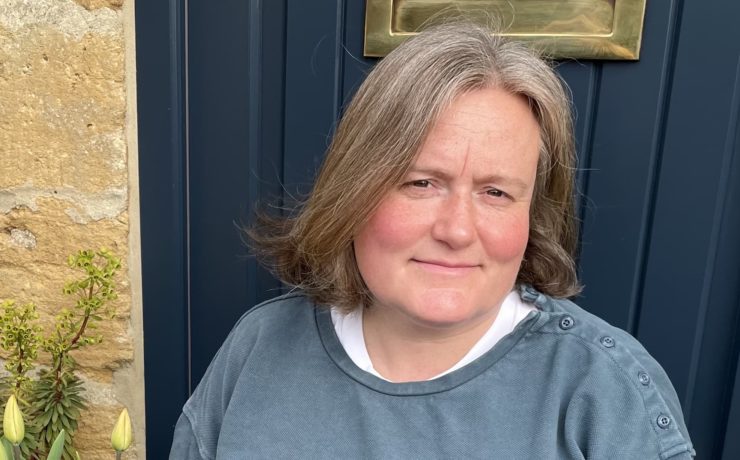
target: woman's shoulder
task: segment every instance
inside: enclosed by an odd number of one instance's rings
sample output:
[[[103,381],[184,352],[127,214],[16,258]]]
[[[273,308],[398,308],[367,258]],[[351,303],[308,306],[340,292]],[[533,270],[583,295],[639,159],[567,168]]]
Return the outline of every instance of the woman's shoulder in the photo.
[[[232,372],[241,368],[253,353],[260,350],[275,350],[283,346],[289,346],[299,334],[314,322],[314,312],[316,307],[313,301],[299,291],[294,291],[265,301],[252,307],[237,320],[210,365],[209,371],[222,372]]]
[[[315,307],[313,302],[300,292],[291,292],[265,301],[251,308],[238,319],[214,358],[203,379],[204,381],[212,374],[222,375],[236,372],[256,349],[275,349],[282,342],[290,341],[296,330],[305,330],[312,320]]]
[[[256,329],[284,328],[287,323],[298,321],[300,322],[304,321],[306,317],[312,315],[316,305],[301,291],[291,291],[291,292],[266,300],[254,306],[244,313],[237,321],[232,330],[232,334],[248,334],[252,332]]]
[[[305,331],[307,322],[312,321],[315,306],[313,302],[300,292],[292,292],[263,302],[249,309],[236,323],[209,366],[196,389],[184,406],[175,436],[171,458],[190,458],[196,450],[203,459],[213,458],[223,418],[234,395],[240,391],[249,391],[238,384],[251,363],[270,363],[287,348],[294,345],[295,338]]]
[[[610,324],[606,321],[582,308],[571,300],[551,297],[528,288],[522,295],[524,299],[532,301],[541,313],[539,320],[532,328],[532,332],[551,337],[554,346],[567,349],[581,349],[597,362],[604,362],[626,373],[635,384],[643,386],[645,381],[651,380],[644,375],[650,369],[658,370],[660,374],[665,374],[662,368],[637,339],[624,330]]]
[[[573,411],[581,411],[582,417],[596,417],[608,425],[610,419],[615,427],[630,423],[644,424],[656,436],[663,458],[692,451],[678,396],[666,372],[638,340],[625,331],[588,312],[570,300],[553,298],[525,286],[520,292],[523,299],[534,303],[541,312],[530,329],[530,336],[536,340],[537,351],[547,356],[539,362],[551,371],[557,368],[555,383],[571,395]],[[588,399],[590,404],[581,404]]]

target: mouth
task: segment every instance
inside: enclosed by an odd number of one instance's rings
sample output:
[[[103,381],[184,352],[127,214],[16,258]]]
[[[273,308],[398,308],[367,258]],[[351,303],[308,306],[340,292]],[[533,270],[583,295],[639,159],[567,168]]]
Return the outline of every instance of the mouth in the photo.
[[[474,270],[480,265],[461,262],[453,262],[438,260],[432,260],[412,259],[412,261],[420,268],[428,272],[451,275],[458,275],[456,276],[464,275]]]

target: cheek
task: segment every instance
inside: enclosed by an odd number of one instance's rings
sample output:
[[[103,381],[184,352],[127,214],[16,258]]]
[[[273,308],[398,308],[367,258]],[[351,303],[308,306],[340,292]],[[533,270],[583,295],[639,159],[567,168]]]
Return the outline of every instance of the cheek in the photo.
[[[420,233],[425,226],[425,217],[422,213],[418,213],[408,206],[401,203],[397,200],[390,198],[384,201],[357,235],[355,239],[355,249],[358,259],[364,256],[381,255],[378,251],[401,251],[412,246],[414,242],[418,241]]]
[[[397,202],[391,199],[386,199],[370,219],[360,230],[354,240],[354,248],[357,265],[364,282],[373,294],[377,296],[381,295],[387,287],[392,285],[410,257],[414,246],[420,239],[420,235],[423,230],[422,216],[418,216],[406,206],[402,206]]]
[[[528,242],[529,232],[529,215],[523,215],[504,220],[500,220],[487,226],[482,235],[483,244],[487,253],[490,257],[502,262],[511,261],[521,262],[523,256]]]

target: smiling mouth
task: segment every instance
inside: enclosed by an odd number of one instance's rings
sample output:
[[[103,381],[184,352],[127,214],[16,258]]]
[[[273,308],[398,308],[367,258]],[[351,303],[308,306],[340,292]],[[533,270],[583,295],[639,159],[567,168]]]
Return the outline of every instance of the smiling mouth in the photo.
[[[442,261],[436,261],[412,259],[412,261],[425,271],[436,273],[454,275],[463,275],[479,267],[479,265],[462,263],[453,263]]]

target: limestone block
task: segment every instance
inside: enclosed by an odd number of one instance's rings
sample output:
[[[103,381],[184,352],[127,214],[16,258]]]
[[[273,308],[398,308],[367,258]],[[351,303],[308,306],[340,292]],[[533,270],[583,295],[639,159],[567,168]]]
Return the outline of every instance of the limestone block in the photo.
[[[0,298],[9,289],[35,297],[48,298],[52,293],[56,297],[61,291],[64,281],[79,276],[77,271],[70,269],[66,264],[66,257],[80,249],[106,247],[122,259],[122,274],[126,273],[128,269],[126,262],[128,230],[128,219],[126,210],[120,210],[117,215],[106,218],[77,223],[69,216],[71,208],[80,213],[85,212],[76,203],[63,199],[41,196],[35,200],[35,210],[23,205],[6,210],[0,209],[0,270],[17,270],[19,275],[26,274],[20,286],[8,287],[5,282],[0,283]],[[35,244],[31,250],[12,236],[15,232],[20,232],[35,240]],[[33,283],[43,283],[44,287],[34,284],[40,291],[23,288],[23,284],[32,283],[30,278],[34,278]],[[123,275],[121,281],[124,293],[128,282]],[[125,297],[122,303],[129,300]],[[5,276],[0,279],[9,280]]]
[[[84,14],[85,10],[71,1],[33,0],[33,8],[27,3],[31,1],[9,0],[11,4],[5,11],[0,7],[0,146],[0,189],[27,185],[50,188],[71,188],[80,192],[97,192],[113,186],[124,186],[127,180],[125,135],[124,131],[125,111],[123,26],[119,14],[97,15],[98,24],[83,16],[73,22],[62,21],[39,24],[36,14],[45,2],[51,12],[56,5],[59,14]],[[58,9],[60,3],[68,3],[68,9]],[[10,10],[14,6],[20,11]]]
[[[89,10],[107,7],[112,8],[121,8],[124,2],[123,0],[75,0],[75,1]]]

